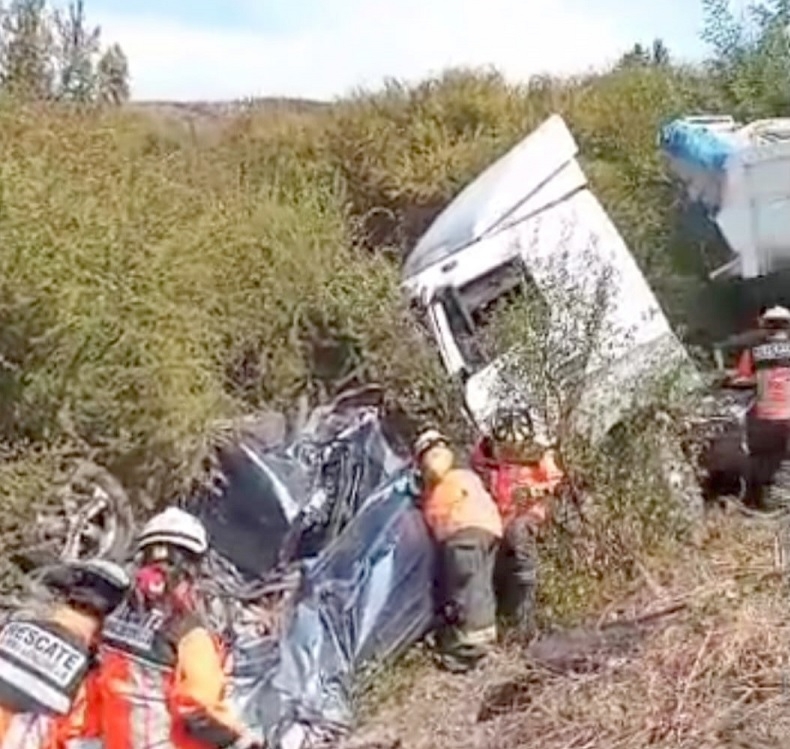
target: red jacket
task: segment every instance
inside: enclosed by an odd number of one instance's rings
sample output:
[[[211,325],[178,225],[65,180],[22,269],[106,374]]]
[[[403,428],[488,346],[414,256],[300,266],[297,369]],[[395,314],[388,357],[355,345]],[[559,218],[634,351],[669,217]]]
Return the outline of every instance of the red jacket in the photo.
[[[790,369],[786,360],[764,368],[758,369],[755,364],[754,355],[750,349],[746,349],[740,356],[736,372],[736,380],[754,381],[757,387],[756,400],[754,408],[755,416],[762,419],[786,421],[790,419]]]
[[[499,462],[486,456],[482,440],[476,445],[471,458],[471,466],[483,479],[496,503],[505,522],[518,515],[531,515],[539,524],[547,519],[548,509],[545,499],[554,493],[564,478],[564,474],[557,464],[554,452],[548,449],[538,462],[526,464]]]

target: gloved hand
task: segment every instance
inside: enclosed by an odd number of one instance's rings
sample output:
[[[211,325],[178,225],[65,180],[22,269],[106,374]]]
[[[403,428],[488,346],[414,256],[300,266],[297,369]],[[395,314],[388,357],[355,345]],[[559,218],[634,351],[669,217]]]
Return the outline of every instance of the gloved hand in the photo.
[[[218,724],[210,717],[197,711],[184,716],[185,726],[189,735],[208,747],[217,747],[221,749],[263,749],[266,744],[265,740],[248,730],[236,737],[236,731],[225,726]]]

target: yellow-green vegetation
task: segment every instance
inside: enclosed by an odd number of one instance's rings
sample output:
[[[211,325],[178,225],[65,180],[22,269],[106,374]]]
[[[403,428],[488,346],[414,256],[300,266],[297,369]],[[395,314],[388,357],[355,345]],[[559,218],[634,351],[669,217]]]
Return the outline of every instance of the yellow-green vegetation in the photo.
[[[80,109],[60,102],[6,94],[0,102],[0,433],[5,459],[0,475],[0,503],[23,508],[40,497],[63,457],[89,451],[127,486],[164,501],[185,484],[197,448],[217,422],[259,408],[289,408],[303,392],[315,399],[353,382],[378,380],[415,420],[457,420],[454,396],[399,292],[399,259],[432,218],[466,182],[553,112],[563,114],[577,139],[592,184],[676,320],[688,324],[686,303],[698,291],[696,251],[676,230],[676,194],[663,172],[655,144],[657,126],[673,116],[704,109],[767,116],[786,106],[767,85],[755,99],[744,83],[760,73],[779,81],[787,61],[762,43],[774,28],[766,21],[759,41],[739,41],[750,66],[722,46],[711,71],[677,69],[668,60],[631,57],[609,74],[566,81],[543,79],[515,86],[493,72],[454,71],[411,88],[392,83],[381,90],[312,109],[256,108],[190,128],[138,108]],[[721,9],[712,28],[726,31]]]
[[[253,164],[249,139],[233,148],[210,148],[157,136],[150,123],[118,113],[88,115],[7,104],[2,111],[2,220],[2,270],[3,436],[11,448],[34,449],[76,439],[100,450],[98,455],[131,486],[155,476],[166,483],[177,477],[192,444],[218,419],[263,406],[284,407],[322,381],[332,387],[352,378],[381,380],[408,397],[410,387],[431,384],[417,375],[422,344],[406,320],[397,285],[397,269],[381,255],[367,253],[357,247],[341,184],[314,180],[309,163],[301,172],[294,165]]]
[[[445,417],[438,379],[399,294],[397,252],[407,247],[427,221],[472,176],[555,110],[565,115],[577,136],[596,188],[643,262],[664,251],[670,189],[661,179],[654,143],[656,125],[669,113],[694,109],[693,87],[680,73],[636,68],[602,79],[521,89],[492,74],[453,73],[412,90],[396,87],[309,114],[244,114],[203,139],[151,119],[122,111],[84,113],[6,102],[1,109],[2,192],[1,236],[3,393],[1,408],[3,436],[10,444],[46,445],[75,436],[97,448],[128,484],[179,464],[183,449],[213,421],[252,408],[287,405],[322,381],[330,390],[351,377],[381,380],[412,405],[420,404]]]

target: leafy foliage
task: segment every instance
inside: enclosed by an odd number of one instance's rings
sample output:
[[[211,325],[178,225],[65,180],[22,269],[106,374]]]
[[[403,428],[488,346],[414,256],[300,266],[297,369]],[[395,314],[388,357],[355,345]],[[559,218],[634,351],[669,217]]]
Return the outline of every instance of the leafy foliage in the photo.
[[[623,55],[618,65],[620,67],[666,66],[670,64],[670,56],[669,51],[662,39],[655,39],[649,48],[644,47],[641,43],[636,43],[630,51]]]
[[[129,77],[128,62],[117,43],[102,51],[100,28],[89,26],[83,0],[71,0],[65,9],[49,7],[46,0],[12,0],[7,8],[0,7],[0,80],[5,91],[23,99],[39,101],[50,100],[83,104],[91,102],[118,104],[129,99]]]
[[[734,15],[727,0],[703,0],[707,21],[703,37],[712,47],[715,55],[709,64],[710,73],[726,104],[740,117],[751,119],[787,114],[790,100],[790,4],[785,0],[767,0],[750,4],[741,18]]]

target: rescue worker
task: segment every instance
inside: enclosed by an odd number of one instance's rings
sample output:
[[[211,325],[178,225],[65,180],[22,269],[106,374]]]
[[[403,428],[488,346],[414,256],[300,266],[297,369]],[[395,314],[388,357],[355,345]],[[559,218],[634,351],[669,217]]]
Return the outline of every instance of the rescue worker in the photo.
[[[502,534],[502,521],[494,502],[475,471],[455,466],[455,456],[446,437],[436,430],[428,430],[419,436],[415,443],[413,453],[423,481],[421,508],[424,519],[439,548],[439,569],[438,590],[443,627],[439,633],[439,661],[449,670],[464,671],[475,666],[487,653],[497,639],[494,573],[497,550]]]
[[[538,566],[536,538],[551,517],[551,500],[563,483],[565,477],[557,462],[555,453],[545,441],[537,437],[529,413],[521,410],[505,410],[495,417],[491,433],[479,441],[472,456],[472,466],[483,478],[498,507],[503,520],[504,530],[495,576],[501,614],[510,620],[521,637],[528,638],[534,633]]]
[[[747,420],[747,435],[750,457],[749,503],[761,509],[773,509],[790,504],[790,454],[788,443],[790,439],[790,311],[780,305],[765,310],[760,319],[760,328],[757,340],[742,353],[732,384],[753,384],[756,388],[756,398]]]
[[[30,612],[22,612],[6,622],[0,630],[0,749],[70,749],[101,737],[99,693],[96,687],[96,656],[99,636],[106,617],[121,603],[130,586],[129,577],[121,567],[108,560],[65,563],[45,569],[40,582],[55,596],[53,601],[34,601]]]
[[[104,742],[105,749],[205,749],[209,747],[254,747],[262,744],[234,715],[225,698],[226,681],[220,644],[209,631],[196,583],[201,560],[208,549],[207,533],[202,523],[194,516],[178,508],[170,508],[150,519],[140,534],[137,543],[139,562],[130,598],[105,625],[101,677]]]

